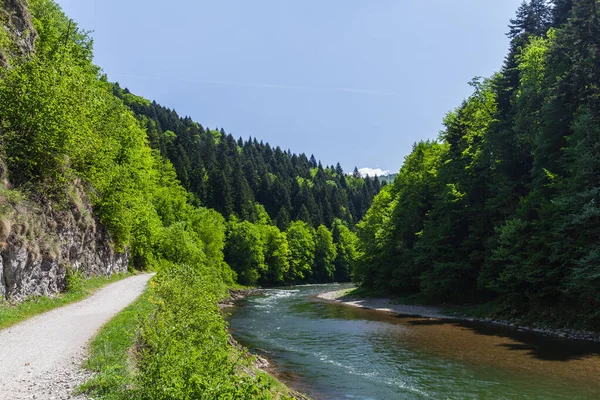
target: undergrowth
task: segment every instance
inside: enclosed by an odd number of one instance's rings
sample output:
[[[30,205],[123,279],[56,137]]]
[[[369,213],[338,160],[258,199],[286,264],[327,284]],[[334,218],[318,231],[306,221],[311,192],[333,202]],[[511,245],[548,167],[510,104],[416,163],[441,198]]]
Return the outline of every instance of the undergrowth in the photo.
[[[92,355],[85,366],[96,374],[79,389],[97,399],[120,400],[239,399],[291,399],[288,389],[272,377],[253,366],[253,358],[246,352],[230,345],[226,324],[217,305],[223,294],[203,271],[183,265],[170,265],[155,277],[146,291],[138,300],[105,326],[92,344]]]
[[[150,300],[151,294],[147,289],[137,300],[121,312],[106,325],[102,329],[98,335],[91,344],[90,355],[84,366],[94,373],[93,377],[80,387],[80,391],[92,394],[95,398],[110,399],[122,399],[131,397],[135,374],[135,345],[140,326],[143,320],[147,318],[156,307]]]

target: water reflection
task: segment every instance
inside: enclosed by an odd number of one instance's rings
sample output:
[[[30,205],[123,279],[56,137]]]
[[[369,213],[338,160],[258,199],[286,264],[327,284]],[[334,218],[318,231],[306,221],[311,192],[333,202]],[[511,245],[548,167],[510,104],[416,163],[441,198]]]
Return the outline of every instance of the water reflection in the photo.
[[[502,346],[510,350],[515,350],[523,352],[538,359],[548,361],[569,361],[600,356],[600,343],[593,343],[585,341],[580,341],[548,337],[538,333],[519,330],[515,328],[505,327],[478,322],[453,320],[423,319],[408,319],[399,315],[397,318],[404,321],[412,326],[442,326],[448,328],[449,325],[457,328],[470,330],[479,335],[485,335],[511,339],[514,342],[508,343],[499,343],[498,346]]]
[[[317,399],[414,399],[429,398],[484,399],[577,399],[600,398],[600,385],[596,377],[600,371],[600,345],[551,339],[534,334],[478,323],[398,316],[321,301],[314,298],[315,293],[341,288],[328,285],[293,288],[289,290],[271,290],[264,296],[245,299],[229,318],[232,334],[247,347],[260,349],[276,366],[282,379]]]

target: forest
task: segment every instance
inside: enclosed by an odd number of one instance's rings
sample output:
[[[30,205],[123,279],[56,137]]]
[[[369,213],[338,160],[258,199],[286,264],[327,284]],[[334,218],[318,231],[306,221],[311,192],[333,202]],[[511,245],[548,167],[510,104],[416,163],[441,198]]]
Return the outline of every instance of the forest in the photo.
[[[211,129],[111,82],[93,62],[93,41],[89,33],[76,26],[53,0],[28,0],[28,7],[35,32],[35,52],[21,54],[7,31],[0,28],[0,226],[10,231],[13,217],[3,209],[27,201],[43,211],[86,209],[81,204],[90,202],[94,214],[81,217],[96,220],[109,232],[115,250],[129,255],[130,269],[158,271],[148,291],[149,313],[139,320],[138,356],[135,383],[122,398],[159,399],[186,398],[272,399],[271,384],[259,375],[247,374],[250,362],[233,349],[217,302],[227,297],[229,288],[240,286],[269,286],[354,280],[364,288],[383,291],[422,302],[456,305],[492,305],[495,314],[509,318],[529,318],[558,326],[600,330],[600,30],[600,13],[598,0],[530,0],[523,3],[509,25],[510,50],[499,72],[490,77],[472,79],[473,94],[444,118],[444,129],[437,139],[416,143],[392,183],[382,184],[378,178],[345,173],[339,164],[325,167],[314,156],[298,155],[254,138],[236,139],[223,129]],[[92,386],[99,395],[119,385],[120,375],[98,378]],[[51,249],[36,249],[50,257]]]
[[[354,269],[354,279],[365,287],[440,304],[490,304],[496,314],[506,318],[528,318],[555,326],[567,326],[597,330],[600,326],[600,12],[597,0],[529,0],[521,5],[509,26],[510,50],[499,72],[488,78],[475,78],[471,83],[473,94],[444,118],[444,129],[436,140],[416,143],[393,183],[383,188],[358,226],[360,258]]]
[[[222,129],[208,129],[188,117],[182,118],[175,111],[130,93],[128,89],[121,89],[118,83],[113,86],[113,93],[131,109],[147,132],[151,147],[160,151],[161,155],[172,163],[181,183],[203,206],[214,209],[227,217],[233,214],[240,218],[254,222],[260,218],[256,213],[255,203],[261,204],[274,222],[281,230],[285,230],[291,221],[301,220],[316,228],[322,224],[331,227],[335,219],[341,219],[347,226],[352,226],[363,217],[381,186],[378,177],[361,177],[356,167],[351,175],[346,174],[339,163],[334,166],[324,166],[311,155],[309,159],[304,153],[298,155],[255,139],[236,139]]]
[[[94,218],[109,232],[115,250],[129,255],[131,269],[158,271],[150,290],[151,308],[140,322],[140,349],[135,395],[141,398],[271,398],[270,383],[261,377],[246,373],[250,360],[230,346],[225,324],[217,303],[228,296],[228,289],[239,285],[272,285],[349,280],[358,240],[352,228],[364,215],[381,186],[377,178],[361,177],[357,171],[347,176],[340,166],[325,167],[312,156],[297,155],[252,139],[236,141],[222,130],[210,130],[165,108],[134,95],[107,80],[101,69],[92,63],[93,43],[91,36],[70,20],[53,0],[16,1],[24,7],[34,29],[35,52],[23,53],[9,31],[0,30],[1,57],[0,80],[0,176],[0,216],[5,236],[24,217],[4,210],[17,209],[21,203],[34,204],[38,212],[56,216],[59,210],[83,210],[89,201],[94,214],[81,216],[81,229],[94,225],[85,223]],[[99,393],[117,386],[118,374],[95,382],[93,386]],[[39,237],[42,248],[34,249],[48,258],[53,256]],[[0,18],[7,21],[11,14],[0,13]],[[193,325],[195,334],[188,334]]]
[[[133,111],[140,124],[146,131],[150,147],[171,163],[183,187],[188,191],[191,203],[216,210],[227,219],[225,259],[236,273],[238,282],[245,285],[271,286],[306,282],[317,283],[350,281],[352,268],[357,257],[357,238],[353,231],[354,225],[362,219],[382,185],[377,177],[361,176],[356,167],[352,174],[346,174],[340,164],[325,167],[313,156],[297,155],[251,138],[244,141],[241,137],[237,140],[222,129],[208,129],[188,117],[182,118],[174,110],[170,110],[121,88],[118,83],[113,85],[113,94]],[[141,257],[135,257],[133,261],[136,268],[145,269],[152,261]]]

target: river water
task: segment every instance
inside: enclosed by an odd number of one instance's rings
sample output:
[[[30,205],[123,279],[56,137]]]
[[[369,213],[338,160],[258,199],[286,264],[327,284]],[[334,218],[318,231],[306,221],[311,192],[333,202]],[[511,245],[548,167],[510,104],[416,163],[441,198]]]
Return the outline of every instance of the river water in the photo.
[[[332,303],[315,298],[318,293],[342,289],[349,285],[327,285],[313,285],[267,290],[264,294],[243,299],[230,312],[228,319],[233,336],[253,352],[269,359],[276,375],[290,386],[317,400],[344,399],[600,399],[600,344],[559,340],[484,324],[399,316]]]

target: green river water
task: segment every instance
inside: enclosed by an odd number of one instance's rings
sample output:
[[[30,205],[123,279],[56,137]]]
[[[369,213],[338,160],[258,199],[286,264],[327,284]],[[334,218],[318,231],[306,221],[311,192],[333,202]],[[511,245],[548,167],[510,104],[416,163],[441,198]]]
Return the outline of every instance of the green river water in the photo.
[[[267,358],[271,363],[275,375],[290,386],[317,400],[344,399],[600,399],[600,344],[555,339],[485,324],[399,316],[342,305],[317,299],[317,294],[350,286],[333,285],[312,285],[268,290],[262,295],[253,296],[240,301],[230,312],[228,319],[233,336],[253,352]]]

